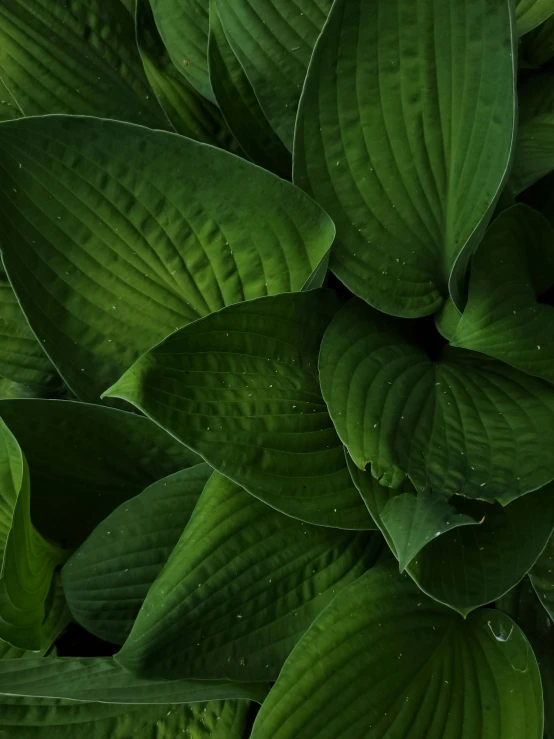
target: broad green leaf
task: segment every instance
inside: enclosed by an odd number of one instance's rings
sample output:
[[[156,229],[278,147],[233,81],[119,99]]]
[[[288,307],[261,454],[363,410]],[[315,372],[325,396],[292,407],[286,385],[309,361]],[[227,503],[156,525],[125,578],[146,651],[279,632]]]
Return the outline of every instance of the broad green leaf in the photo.
[[[23,113],[17,101],[13,96],[9,89],[0,76],[0,121],[11,120],[19,118],[23,116]]]
[[[4,421],[0,419],[0,638],[21,649],[39,650],[45,641],[42,626],[47,614],[47,602],[53,580],[54,571],[66,558],[65,553],[40,535],[31,522],[29,472],[25,458],[16,439]]]
[[[520,36],[527,33],[547,20],[550,16],[554,15],[554,0],[517,0],[516,7],[517,28]]]
[[[137,40],[146,75],[151,86],[175,131],[180,134],[202,142],[219,146],[226,149],[234,150],[238,148],[217,108],[197,91],[176,68],[168,54],[155,24],[149,0],[137,0]]]
[[[165,476],[198,463],[200,459],[147,419],[136,414],[103,407],[68,401],[26,399],[0,401],[0,415],[19,441],[30,467],[32,479],[32,507],[33,519],[43,534],[70,547],[78,546],[102,520],[118,506],[141,492],[145,487]]]
[[[554,623],[554,539],[552,536],[529,574],[532,585],[535,590],[540,601],[548,613]]]
[[[549,61],[554,55],[554,16],[550,16],[550,18],[525,36],[522,40],[520,54],[526,62],[533,66],[538,67]]]
[[[208,53],[211,86],[218,105],[236,139],[251,160],[285,178],[290,179],[291,175],[292,162],[290,154],[269,124],[243,68],[230,46],[219,16],[215,0],[210,0],[210,25]]]
[[[439,524],[432,538],[420,551],[407,567],[407,571],[421,589],[430,596],[465,615],[474,609],[500,598],[522,578],[534,565],[549,540],[554,526],[554,486],[551,484],[540,490],[523,496],[506,506],[466,500],[456,496],[449,501],[458,513],[472,518],[479,525],[462,527],[445,531]],[[385,537],[392,551],[400,559],[397,543],[398,538],[390,528],[390,516],[383,515],[394,501],[407,494],[381,486],[368,472],[362,472],[350,463],[351,474],[375,522]]]
[[[187,79],[190,84],[209,100],[214,101],[209,79],[207,55],[209,22],[209,0],[150,0],[157,27],[169,54],[179,72]]]
[[[7,279],[0,278],[0,375],[16,383],[44,387],[50,386],[54,388],[57,383],[55,369],[33,334]]]
[[[543,705],[540,676],[532,649],[520,628],[506,614],[488,608],[471,614],[467,620],[421,594],[409,579],[398,575],[391,566],[379,566],[340,593],[316,621],[294,649],[256,719],[251,739],[439,739],[542,739]]]
[[[16,383],[9,379],[0,377],[0,400],[9,399],[36,398],[41,398],[57,396],[59,392],[54,392],[47,386],[35,386]]]
[[[43,658],[39,659],[0,660],[0,695],[7,695],[40,698],[59,698],[76,701],[89,701],[127,705],[140,704],[176,704],[228,699],[249,699],[261,703],[267,692],[265,683],[255,683],[224,681],[176,680],[150,680],[136,677],[115,663],[112,658]]]
[[[463,302],[459,285],[463,280],[467,261],[491,213],[508,172],[515,125],[514,37],[511,0],[419,0],[407,3],[396,0],[337,0],[316,46],[300,104],[295,139],[294,180],[325,208],[337,225],[337,241],[332,252],[331,269],[351,291],[384,312],[413,318],[436,312],[450,293],[459,308]]]
[[[61,0],[2,0],[0,7],[0,77],[10,96],[0,90],[2,119],[13,119],[16,108],[25,116],[58,113],[93,115],[138,123],[158,128],[167,126],[164,116],[147,82],[136,46],[133,19],[119,0],[89,0],[85,2]]]
[[[326,214],[299,189],[264,170],[226,152],[175,135],[116,122],[85,118],[54,116],[3,123],[0,127],[0,168],[3,176],[0,194],[0,227],[6,270],[30,324],[67,384],[83,400],[94,401],[146,350],[177,329],[224,306],[264,295],[299,290],[328,252],[334,237],[334,226]]]
[[[358,467],[363,470],[370,463],[373,475],[387,486],[396,487],[406,474],[418,490],[429,488],[448,497],[454,494],[506,504],[519,496],[542,487],[554,478],[550,430],[554,422],[554,389],[546,382],[524,374],[502,363],[477,353],[445,346],[437,359],[431,358],[421,343],[424,327],[380,314],[358,299],[353,299],[336,314],[322,341],[319,363],[322,392],[338,434]]]
[[[372,528],[372,523],[348,474],[342,446],[336,434],[320,391],[317,369],[317,358],[322,335],[339,305],[337,295],[325,289],[257,299],[225,308],[180,330],[141,357],[105,395],[129,401],[182,442],[199,454],[213,467],[274,508],[294,517],[314,524],[357,529]]]
[[[331,7],[333,0],[271,0],[261,3],[250,0],[216,0],[216,5],[229,42],[247,76],[269,122],[287,148],[292,152],[295,123],[298,105],[313,48]]]
[[[244,701],[214,701],[184,705],[151,705],[147,706],[71,701],[56,699],[24,698],[0,696],[0,732],[16,739],[115,739],[128,739],[152,737],[156,739],[170,739],[181,736],[191,739],[244,739],[247,722],[248,703]]]
[[[531,375],[554,383],[554,307],[540,303],[541,296],[554,285],[554,228],[541,214],[523,205],[518,205],[505,211],[492,223],[472,262],[468,302],[450,344],[489,355]]]
[[[65,565],[62,574],[64,589],[69,606],[75,620],[91,633],[111,643],[122,644],[128,636],[142,604],[153,582],[161,571],[184,529],[212,470],[207,464],[201,464],[164,478],[148,487],[145,491],[120,506],[101,522]]]
[[[519,194],[554,169],[554,79],[552,74],[533,75],[533,77],[519,88],[519,121],[513,166],[510,178],[511,185],[515,194]]]
[[[381,537],[369,532],[347,532],[312,526],[278,513],[217,472],[207,484],[189,523],[167,564],[149,592],[129,638],[115,659],[136,674],[152,677],[187,677],[205,679],[275,680],[290,651],[315,618],[338,592],[374,565],[381,548]]]

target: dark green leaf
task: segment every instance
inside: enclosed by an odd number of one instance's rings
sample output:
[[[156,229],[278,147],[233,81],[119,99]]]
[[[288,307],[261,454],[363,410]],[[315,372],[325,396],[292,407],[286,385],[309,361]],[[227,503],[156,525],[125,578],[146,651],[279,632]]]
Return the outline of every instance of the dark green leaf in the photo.
[[[530,572],[530,579],[540,601],[554,622],[554,538],[551,537],[541,555]],[[554,659],[554,652],[551,657]]]
[[[519,122],[513,167],[510,179],[513,190],[517,194],[536,182],[554,169],[554,78],[551,74],[535,75],[519,89]]]
[[[527,33],[545,21],[554,14],[554,0],[517,0],[516,7],[517,25],[519,34],[522,35]]]

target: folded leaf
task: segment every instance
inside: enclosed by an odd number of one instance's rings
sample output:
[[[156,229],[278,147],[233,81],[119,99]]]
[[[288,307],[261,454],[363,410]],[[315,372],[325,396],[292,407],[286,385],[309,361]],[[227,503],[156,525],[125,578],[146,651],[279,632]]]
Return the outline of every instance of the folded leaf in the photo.
[[[66,555],[60,548],[50,543],[40,535],[31,522],[29,473],[26,460],[14,436],[4,421],[0,419],[0,638],[21,649],[40,650],[44,642],[43,623],[47,614],[47,601],[56,567],[65,560]]]
[[[513,166],[510,178],[510,182],[514,193],[518,194],[554,170],[554,79],[548,73],[534,76],[519,88],[519,121]]]
[[[62,573],[65,594],[74,619],[91,633],[111,643],[122,644],[128,636],[148,591],[161,571],[184,529],[212,470],[207,464],[200,464],[164,478],[150,486],[139,495],[122,504],[100,523],[88,538],[66,563]]]
[[[0,7],[0,78],[11,94],[5,106],[0,105],[0,117],[5,120],[15,116],[9,112],[17,109],[25,116],[58,113],[92,115],[134,122],[158,128],[167,124],[147,82],[136,46],[133,19],[120,1],[112,0],[89,0],[85,3],[60,0],[2,0]],[[5,93],[0,93],[1,100],[6,100]]]
[[[516,4],[516,14],[518,31],[520,36],[527,33],[537,26],[546,21],[550,16],[554,15],[554,0],[518,0]]]
[[[149,592],[129,638],[115,659],[136,674],[152,677],[191,677],[201,679],[275,680],[290,651],[315,618],[342,589],[374,565],[381,548],[382,539],[374,534],[340,531],[309,525],[283,515],[261,502],[221,475],[215,472],[206,487],[187,527],[166,565]]]
[[[449,503],[457,505],[450,521],[454,520],[454,513],[471,518],[477,525],[459,527],[453,530],[439,524],[431,537],[407,566],[407,571],[420,589],[436,600],[449,606],[464,615],[503,596],[511,588],[533,567],[551,536],[554,525],[554,486],[550,484],[541,490],[525,495],[504,507],[455,497]],[[398,535],[399,525],[409,526],[410,520],[398,521],[396,533],[390,526],[390,517],[385,514],[394,501],[406,497],[407,493],[383,487],[367,472],[362,472],[350,463],[351,474],[375,522],[385,537],[391,549],[399,560],[403,551],[397,545],[404,542]],[[420,534],[423,540],[429,529],[422,527]]]
[[[313,48],[331,7],[332,0],[271,0],[259,4],[251,0],[216,0],[216,5],[230,44],[249,80],[264,112],[271,125],[287,148],[292,151],[296,114],[301,93]]]
[[[39,659],[0,660],[0,695],[22,696],[32,698],[60,698],[69,700],[131,705],[142,704],[158,705],[190,703],[227,699],[249,699],[261,703],[267,692],[267,687],[262,683],[254,683],[222,681],[166,680],[149,680],[135,677],[119,666],[110,658],[45,658]]]
[[[28,461],[32,477],[32,507],[33,519],[43,534],[70,547],[78,546],[98,524],[118,506],[141,492],[146,486],[167,475],[199,463],[200,459],[147,419],[136,414],[77,402],[27,399],[0,401],[0,415],[16,436]]]
[[[548,613],[554,623],[554,539],[552,536],[529,574],[531,583],[540,601]]]
[[[151,6],[149,0],[137,0],[137,42],[147,78],[174,130],[179,134],[232,151],[238,150],[236,143],[216,106],[200,94],[176,68],[166,49],[155,24]]]
[[[541,214],[523,205],[518,205],[503,212],[492,224],[473,259],[470,278],[468,302],[450,344],[489,355],[529,374],[554,383],[554,307],[540,303],[541,296],[554,285],[554,229]]]
[[[216,0],[210,0],[210,25],[208,53],[211,86],[218,105],[232,132],[242,148],[252,161],[285,178],[290,179],[292,164],[290,153],[283,144],[268,122],[247,76],[230,45],[218,14]]]
[[[334,227],[327,215],[300,190],[275,176],[232,155],[179,136],[111,121],[54,116],[8,122],[0,128],[0,165],[4,190],[0,194],[0,228],[6,269],[19,300],[35,334],[71,389],[83,400],[95,401],[143,352],[189,322],[232,303],[301,288],[328,252],[334,237]]]
[[[511,0],[456,0],[404,2],[397,0],[337,0],[316,46],[299,108],[294,151],[294,182],[316,198],[336,222],[338,239],[332,253],[331,268],[352,292],[386,313],[414,318],[436,312],[450,293],[459,308],[463,303],[461,288],[468,259],[492,211],[507,174],[514,135],[515,117],[514,35]]]
[[[322,342],[319,364],[322,393],[338,433],[356,465],[362,470],[371,463],[371,473],[386,486],[394,487],[407,474],[418,491],[427,488],[449,497],[454,494],[507,504],[519,496],[539,488],[554,479],[554,463],[550,449],[550,430],[554,422],[554,390],[551,385],[483,355],[446,346],[437,360],[431,359],[421,344],[422,330],[419,325],[381,315],[358,299],[354,299],[338,312],[326,332]]]
[[[207,56],[209,21],[209,0],[150,0],[157,27],[169,54],[178,70],[193,87],[209,100],[214,101],[209,79]]]
[[[127,400],[201,456],[213,467],[277,510],[311,523],[342,528],[365,529],[373,526],[348,473],[342,446],[335,432],[320,391],[317,369],[317,357],[322,335],[339,305],[337,295],[325,289],[263,298],[231,306],[185,327],[142,356],[105,395]]]
[[[409,578],[399,576],[390,565],[373,569],[343,591],[317,619],[293,651],[259,713],[253,728],[252,739],[383,739],[396,736],[405,739],[511,739],[517,735],[531,739],[542,739],[543,701],[538,667],[532,650],[522,631],[508,616],[488,608],[471,614],[467,620],[422,595]]]

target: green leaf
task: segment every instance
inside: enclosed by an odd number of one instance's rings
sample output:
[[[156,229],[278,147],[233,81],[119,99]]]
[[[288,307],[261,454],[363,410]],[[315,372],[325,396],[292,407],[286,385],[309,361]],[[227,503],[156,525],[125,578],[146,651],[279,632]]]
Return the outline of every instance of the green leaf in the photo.
[[[46,398],[55,396],[59,393],[46,386],[38,386],[16,383],[6,378],[0,377],[0,400],[9,399],[36,398]]]
[[[338,298],[329,290],[314,290],[263,298],[231,306],[185,327],[142,356],[105,395],[128,400],[182,442],[202,456],[211,466],[269,505],[289,515],[315,524],[358,529],[372,528],[372,523],[348,474],[342,446],[335,432],[320,391],[317,369],[317,357],[322,335],[339,305]]]
[[[155,24],[149,0],[137,0],[137,42],[147,78],[170,122],[175,131],[180,134],[202,142],[212,144],[232,151],[238,148],[217,108],[197,91],[177,69],[170,58]]]
[[[4,421],[0,419],[0,638],[21,649],[39,650],[44,641],[42,625],[47,613],[47,600],[51,588],[54,571],[66,558],[64,552],[41,536],[31,523],[29,473],[26,460],[16,439]]]
[[[422,595],[409,579],[397,575],[390,566],[379,566],[366,574],[338,595],[328,608],[319,616],[291,654],[256,719],[251,739],[405,739],[511,739],[515,737],[542,739],[543,705],[539,670],[530,645],[519,627],[506,614],[487,609],[472,613],[467,620]]]
[[[171,737],[184,736],[188,739],[205,739],[206,735],[213,739],[243,739],[247,721],[248,703],[244,701],[214,701],[184,705],[160,705],[140,706],[46,699],[0,697],[0,728],[16,739],[50,739],[54,736],[58,739],[129,739],[133,737]]]
[[[294,151],[294,181],[316,199],[335,220],[338,238],[332,253],[331,269],[352,292],[384,312],[412,318],[436,312],[450,293],[459,309],[463,304],[462,287],[466,264],[494,207],[508,172],[515,127],[515,57],[511,0],[446,0],[436,3],[425,0],[407,3],[396,0],[337,0],[315,48],[299,108]]]
[[[319,362],[322,393],[337,431],[355,463],[362,471],[370,462],[372,474],[386,486],[394,487],[407,474],[418,491],[427,488],[448,497],[455,494],[506,504],[519,496],[539,488],[554,479],[554,461],[551,454],[549,430],[554,422],[554,389],[546,382],[526,375],[486,356],[446,346],[437,359],[431,359],[421,345],[423,326],[380,314],[358,299],[353,299],[337,313],[323,337]]]
[[[217,7],[230,44],[245,72],[268,120],[287,148],[292,151],[296,114],[301,93],[313,48],[331,7],[333,0],[270,0],[264,3],[257,3],[252,0],[216,0]]]
[[[8,280],[0,278],[0,375],[18,384],[34,385],[40,387],[54,386],[60,382],[54,368],[32,332]]]
[[[249,699],[262,703],[268,689],[264,683],[254,683],[222,681],[178,680],[150,680],[136,677],[115,663],[112,658],[49,658],[45,659],[5,660],[0,661],[0,694],[40,698],[60,698],[69,700],[131,705],[136,704],[172,704],[191,703],[227,699]]]
[[[551,619],[554,621],[554,538],[551,537],[541,555],[536,562],[529,574],[530,580],[535,590],[540,601],[548,613]]]
[[[524,205],[518,205],[505,211],[493,222],[473,259],[470,278],[468,303],[451,341],[452,345],[483,353],[502,361],[526,373],[554,383],[554,307],[539,302],[543,294],[554,285],[554,228],[541,214]]]
[[[516,4],[516,14],[518,31],[520,36],[527,33],[544,22],[554,14],[554,0],[518,0]]]
[[[169,54],[175,66],[188,82],[210,101],[214,101],[209,79],[207,55],[209,22],[209,0],[150,0],[157,27]]]
[[[549,61],[554,55],[554,16],[550,16],[548,20],[543,23],[525,36],[521,41],[521,48],[520,53],[524,60],[533,66],[538,67]]]
[[[26,456],[32,475],[32,516],[43,534],[72,548],[81,544],[94,528],[119,505],[140,493],[148,485],[165,476],[198,463],[200,459],[147,419],[136,414],[103,407],[68,401],[33,400],[4,400],[0,402],[0,416],[16,436]]]
[[[150,590],[128,640],[115,659],[136,674],[152,677],[191,677],[201,679],[275,680],[290,651],[315,618],[340,590],[373,566],[381,548],[381,537],[371,533],[345,532],[305,524],[276,512],[218,473],[213,473],[187,527],[164,569]]]
[[[472,518],[479,525],[458,527],[454,530],[444,530],[439,523],[434,535],[407,567],[407,571],[420,589],[433,598],[451,607],[464,615],[501,597],[511,588],[533,567],[551,536],[554,525],[554,486],[550,484],[541,490],[525,495],[506,506],[466,500],[456,496],[449,502],[457,512]],[[383,487],[367,472],[361,472],[350,462],[351,474],[375,522],[385,537],[393,553],[399,558],[397,547],[398,538],[390,528],[390,516],[383,515],[394,501],[405,496],[401,491]]]
[[[142,604],[152,584],[161,571],[184,529],[212,470],[208,465],[201,464],[164,478],[150,486],[140,494],[120,506],[101,522],[65,565],[62,575],[65,594],[73,616],[87,631],[111,643],[122,644],[128,636]]]
[[[8,102],[0,107],[0,116],[4,119],[13,119],[16,108],[27,116],[57,113],[92,115],[134,122],[157,128],[164,127],[166,122],[146,79],[136,45],[133,19],[120,1],[112,0],[90,0],[70,3],[57,0],[2,0],[0,8],[0,78],[10,94],[10,99],[1,91],[0,97]]]
[[[292,160],[289,152],[275,133],[267,120],[243,68],[232,50],[219,17],[215,0],[210,0],[210,25],[208,54],[211,86],[218,105],[236,139],[249,158],[261,166],[287,179],[291,177]]]
[[[326,214],[301,191],[273,175],[233,155],[175,135],[110,121],[53,116],[4,123],[0,128],[0,166],[2,173],[0,220],[5,265],[15,291],[35,334],[71,389],[83,400],[94,401],[146,350],[177,329],[224,306],[264,295],[299,290],[328,252],[334,237],[334,226]]]

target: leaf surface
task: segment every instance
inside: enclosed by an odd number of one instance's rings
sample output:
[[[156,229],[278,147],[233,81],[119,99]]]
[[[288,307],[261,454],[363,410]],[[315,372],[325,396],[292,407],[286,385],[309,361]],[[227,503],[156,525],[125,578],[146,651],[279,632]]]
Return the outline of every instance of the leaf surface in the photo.
[[[554,14],[554,0],[519,0],[516,4],[516,15],[519,34],[523,35],[527,33],[544,22]]]
[[[541,555],[536,562],[529,574],[531,583],[541,603],[548,613],[554,623],[554,542],[553,537],[551,537]]]

